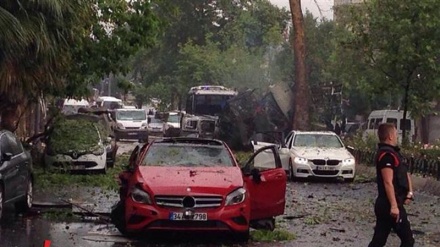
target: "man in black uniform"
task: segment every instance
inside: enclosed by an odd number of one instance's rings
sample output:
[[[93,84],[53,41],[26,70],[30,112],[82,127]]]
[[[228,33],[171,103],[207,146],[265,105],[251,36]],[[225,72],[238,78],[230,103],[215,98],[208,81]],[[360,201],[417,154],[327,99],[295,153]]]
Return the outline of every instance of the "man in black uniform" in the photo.
[[[399,151],[400,150],[397,146],[397,130],[393,124],[387,123],[379,125],[378,132],[379,142],[375,160],[377,176],[378,196],[375,203],[374,209],[376,217],[376,224],[373,238],[368,247],[384,247],[392,227],[401,241],[401,247],[414,247],[414,240],[407,214],[403,205],[408,204],[413,200],[412,183],[408,171],[408,167]]]

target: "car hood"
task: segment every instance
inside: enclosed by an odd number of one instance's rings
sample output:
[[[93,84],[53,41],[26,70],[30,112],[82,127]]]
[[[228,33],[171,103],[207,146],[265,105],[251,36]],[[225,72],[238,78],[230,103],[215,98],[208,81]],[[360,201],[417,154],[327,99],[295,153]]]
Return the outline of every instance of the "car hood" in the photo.
[[[139,168],[139,182],[146,184],[151,189],[154,194],[168,195],[171,194],[175,195],[193,193],[198,193],[218,195],[223,195],[229,193],[235,188],[243,186],[243,180],[241,171],[239,167],[199,167],[195,168],[185,167],[142,166],[141,166]]]
[[[349,151],[344,148],[323,148],[297,147],[293,147],[291,150],[295,156],[310,159],[334,159],[341,160],[345,159],[354,158],[353,157]]]

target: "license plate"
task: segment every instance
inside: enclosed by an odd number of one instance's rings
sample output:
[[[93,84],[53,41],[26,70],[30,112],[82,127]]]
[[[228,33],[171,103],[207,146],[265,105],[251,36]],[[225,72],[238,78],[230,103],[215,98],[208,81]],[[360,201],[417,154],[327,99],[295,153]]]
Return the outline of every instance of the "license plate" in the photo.
[[[133,136],[137,134],[138,133],[128,133],[129,136]]]
[[[73,165],[72,167],[71,165],[71,170],[85,170],[86,166],[85,168],[85,165]]]
[[[335,170],[335,167],[327,166],[317,166],[317,170]]]
[[[169,219],[175,221],[181,221],[185,220],[194,221],[207,221],[207,213],[194,213],[190,216],[185,216],[184,213],[178,212],[173,212],[169,214]]]

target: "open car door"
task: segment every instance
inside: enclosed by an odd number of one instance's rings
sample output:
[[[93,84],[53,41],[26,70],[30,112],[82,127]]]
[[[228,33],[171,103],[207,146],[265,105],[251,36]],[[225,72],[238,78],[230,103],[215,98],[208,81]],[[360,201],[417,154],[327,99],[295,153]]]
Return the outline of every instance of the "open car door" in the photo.
[[[285,147],[285,141],[281,133],[282,132],[266,132],[262,133],[256,133],[253,137],[251,141],[252,146],[255,154],[259,150],[264,147],[271,146],[276,146],[281,160],[282,167],[286,171],[290,170],[289,169],[290,150]],[[270,161],[273,161],[273,153],[268,149],[263,151],[263,153],[255,157],[257,163],[262,164],[270,164]]]
[[[287,177],[285,172],[281,165],[281,161],[278,152],[277,146],[271,145],[257,150],[244,167],[244,180],[248,191],[249,191],[251,203],[251,220],[271,219],[275,216],[284,214],[286,186]],[[265,155],[264,159],[259,158],[260,155]],[[271,159],[268,158],[271,154]]]

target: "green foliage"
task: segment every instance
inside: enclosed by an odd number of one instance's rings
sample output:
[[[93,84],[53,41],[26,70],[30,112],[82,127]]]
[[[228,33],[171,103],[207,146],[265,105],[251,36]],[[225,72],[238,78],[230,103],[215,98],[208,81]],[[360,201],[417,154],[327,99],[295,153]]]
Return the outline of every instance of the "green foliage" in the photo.
[[[437,27],[440,23],[440,18],[437,13],[440,6],[440,2],[433,0],[412,1],[408,0],[373,0],[366,2],[364,8],[355,10],[359,13],[353,15],[354,19],[350,26],[353,33],[351,42],[354,48],[361,52],[364,63],[380,73],[377,79],[369,82],[370,86],[382,95],[386,93],[399,95],[404,98],[401,104],[404,108],[421,116],[431,111],[429,102],[437,98],[439,94],[440,83],[439,78],[440,70],[437,64],[440,53],[440,33]]]
[[[297,237],[296,236],[288,231],[283,229],[277,229],[273,231],[261,230],[259,230],[251,231],[251,239],[256,242],[271,242],[288,241],[293,240]]]
[[[154,41],[160,22],[152,12],[152,5],[150,1],[142,0],[127,1],[113,0],[89,0],[81,1],[59,0],[25,1],[6,0],[0,2],[0,82],[0,104],[13,103],[20,103],[37,100],[40,96],[49,94],[61,96],[79,96],[88,94],[88,84],[110,73],[127,72],[128,64],[123,62],[142,47],[149,47]]]
[[[40,190],[44,190],[53,188],[78,186],[97,187],[109,190],[113,190],[116,191],[119,187],[117,180],[119,173],[125,169],[128,163],[129,155],[121,155],[117,157],[117,161],[114,167],[108,170],[106,174],[72,174],[68,172],[60,170],[45,170],[42,168],[38,168],[34,169],[34,173],[36,185]]]
[[[66,152],[73,151],[79,152],[86,151],[99,151],[99,147],[98,144],[100,140],[99,137],[104,141],[108,134],[104,127],[97,123],[82,119],[66,119],[62,118],[57,120],[53,126],[53,130],[49,137],[49,144],[53,151],[57,154],[68,153]]]
[[[147,89],[143,92],[156,91],[159,87],[161,92],[156,96],[166,105],[176,109],[178,102],[182,103],[190,86],[202,84],[220,84],[232,87],[258,87],[276,81],[275,69],[267,64],[269,59],[277,52],[275,48],[281,43],[281,33],[288,20],[288,11],[279,9],[266,0],[252,1],[218,1],[214,2],[206,0],[196,2],[187,0],[183,1],[163,1],[158,4],[158,11],[168,10],[163,16],[167,23],[164,33],[155,47],[143,50],[134,57],[132,62],[134,82],[142,83]],[[137,93],[138,101],[145,101],[145,97],[141,93]],[[155,83],[161,85],[156,87]]]
[[[244,166],[249,159],[250,159],[253,154],[253,152],[245,152],[239,151],[234,153],[235,157],[241,166]]]

